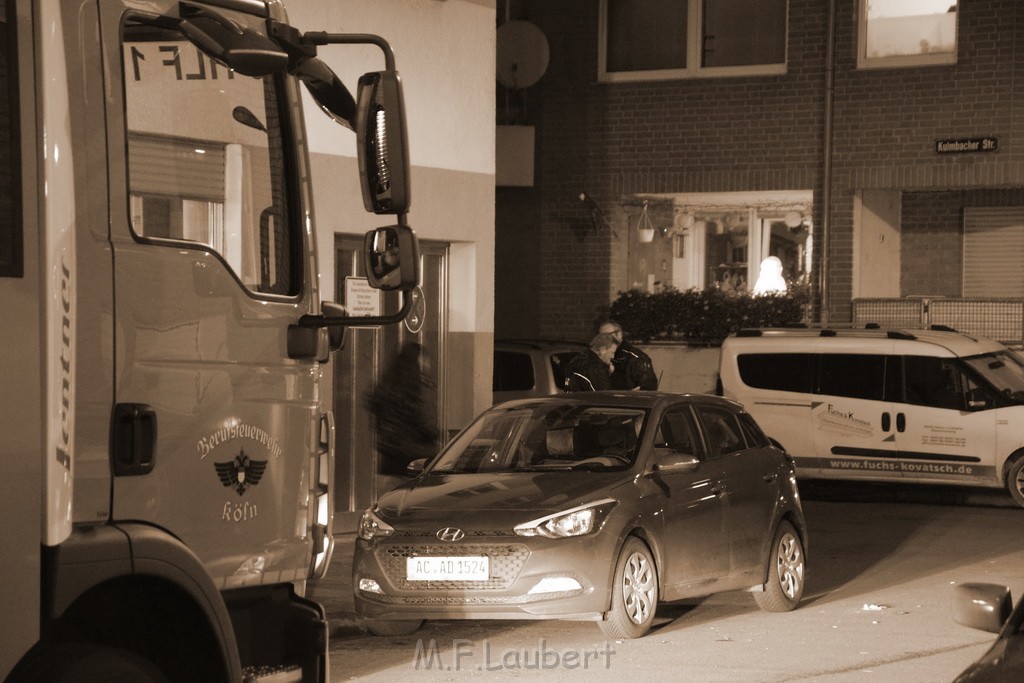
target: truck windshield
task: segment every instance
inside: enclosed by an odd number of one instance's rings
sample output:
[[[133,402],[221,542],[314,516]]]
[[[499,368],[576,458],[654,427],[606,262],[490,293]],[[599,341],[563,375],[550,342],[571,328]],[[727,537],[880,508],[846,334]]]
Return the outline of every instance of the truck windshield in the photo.
[[[485,413],[445,449],[429,472],[439,474],[523,471],[624,469],[635,462],[638,441],[647,416],[645,410],[598,406],[580,406],[577,402],[545,401],[507,409],[495,408]]]
[[[122,35],[122,56],[126,107],[130,217],[133,232],[143,240],[186,242],[218,253],[245,287],[258,294],[296,295],[301,289],[300,232],[289,220],[288,169],[293,166],[283,144],[287,107],[281,106],[283,79],[277,77],[251,78],[229,70],[202,53],[170,22],[137,18],[125,22]],[[225,11],[234,21],[258,24],[255,18]]]
[[[1017,399],[1024,399],[1024,360],[1014,352],[1007,350],[963,359],[965,363],[989,381],[996,390],[1007,396]]]

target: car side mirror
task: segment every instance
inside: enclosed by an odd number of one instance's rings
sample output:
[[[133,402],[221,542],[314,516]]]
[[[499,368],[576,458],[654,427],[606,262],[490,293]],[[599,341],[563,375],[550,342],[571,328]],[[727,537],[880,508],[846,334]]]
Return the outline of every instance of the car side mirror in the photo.
[[[987,583],[965,583],[955,586],[954,591],[953,611],[955,621],[964,626],[993,633],[999,633],[1012,611],[1012,596],[1008,587]]]
[[[410,462],[407,466],[406,471],[406,476],[415,477],[422,473],[428,461],[426,458],[421,458]]]
[[[655,448],[655,458],[654,469],[655,471],[668,474],[695,471],[699,466],[701,461],[698,457],[692,454],[681,453],[669,447],[663,447],[661,448]]]

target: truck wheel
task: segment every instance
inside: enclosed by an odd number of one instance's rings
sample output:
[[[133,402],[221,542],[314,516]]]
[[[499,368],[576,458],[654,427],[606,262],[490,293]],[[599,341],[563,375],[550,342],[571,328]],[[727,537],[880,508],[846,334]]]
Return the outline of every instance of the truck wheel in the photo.
[[[168,683],[168,677],[148,660],[131,651],[98,644],[73,642],[44,645],[18,665],[7,679],[8,683],[51,682],[58,683],[74,683],[82,681],[94,681],[102,683],[112,683],[120,681],[131,681],[135,683]]]
[[[802,542],[792,524],[787,521],[781,521],[769,550],[768,565],[768,578],[761,591],[753,594],[756,602],[762,610],[773,612],[782,612],[794,610],[801,600],[805,584],[805,559]]]
[[[1010,494],[1014,500],[1019,506],[1024,507],[1024,457],[1019,457],[1012,465],[1009,470],[1007,477],[1007,487]]]
[[[374,635],[384,637],[408,636],[416,632],[423,625],[423,620],[367,620],[365,623],[367,630]]]
[[[614,639],[630,639],[639,638],[646,634],[652,626],[659,597],[657,571],[651,552],[641,540],[631,536],[624,545],[619,557],[614,574],[610,609],[599,625],[606,637]]]

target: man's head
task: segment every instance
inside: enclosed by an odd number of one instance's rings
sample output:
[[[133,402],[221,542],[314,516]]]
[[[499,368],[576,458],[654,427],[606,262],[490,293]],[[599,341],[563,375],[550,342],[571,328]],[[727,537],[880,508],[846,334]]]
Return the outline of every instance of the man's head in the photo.
[[[594,353],[600,357],[603,362],[610,363],[613,357],[618,344],[617,339],[611,334],[603,333],[599,333],[590,342],[589,347]]]
[[[609,334],[613,336],[618,344],[623,341],[623,333],[621,325],[617,321],[610,319],[605,319],[600,324],[598,330],[598,334]]]

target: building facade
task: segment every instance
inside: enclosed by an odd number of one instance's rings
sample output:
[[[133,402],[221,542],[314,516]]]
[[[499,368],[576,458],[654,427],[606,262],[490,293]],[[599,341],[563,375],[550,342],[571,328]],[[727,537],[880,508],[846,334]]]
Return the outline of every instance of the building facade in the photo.
[[[496,332],[498,336],[588,336],[597,313],[622,290],[719,286],[744,291],[753,287],[765,257],[778,257],[790,287],[808,288],[818,322],[850,322],[854,300],[873,297],[1024,297],[1024,109],[1024,4],[1013,0],[759,0],[755,2],[632,0],[552,3],[541,0],[509,0],[498,5],[498,20],[534,23],[548,40],[550,59],[543,77],[525,90],[498,86],[498,122],[532,128],[536,138],[533,181],[496,189]]]

